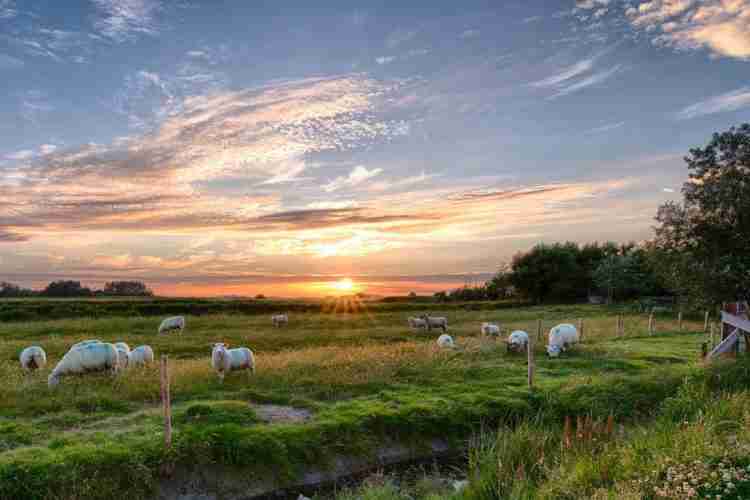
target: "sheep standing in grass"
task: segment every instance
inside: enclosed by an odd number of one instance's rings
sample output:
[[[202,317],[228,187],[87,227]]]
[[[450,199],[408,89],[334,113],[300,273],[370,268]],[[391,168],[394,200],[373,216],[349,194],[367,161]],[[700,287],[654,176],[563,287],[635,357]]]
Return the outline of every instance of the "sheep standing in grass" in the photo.
[[[179,330],[180,334],[185,328],[185,320],[184,316],[176,316],[167,318],[162,321],[158,330],[159,334],[172,331],[173,330]]]
[[[528,348],[529,338],[528,333],[524,331],[518,330],[512,332],[508,338],[507,343],[507,348],[508,352],[519,352],[524,351]]]
[[[414,317],[410,317],[409,316],[408,321],[409,326],[413,329],[427,329],[427,325],[426,321],[422,318]]]
[[[549,333],[547,352],[550,357],[558,357],[560,353],[566,350],[570,346],[578,342],[579,340],[579,334],[575,326],[571,324],[559,324],[551,329]]]
[[[154,354],[153,350],[150,346],[146,345],[142,345],[135,348],[129,353],[128,358],[128,367],[143,366],[152,363],[154,360]]]
[[[448,329],[448,323],[447,318],[443,317],[430,316],[427,314],[423,314],[422,318],[426,323],[428,331],[434,328],[441,328],[445,333]]]
[[[117,373],[119,368],[118,359],[118,352],[114,345],[109,343],[90,343],[73,348],[65,354],[48,378],[48,384],[51,389],[58,385],[62,376],[77,374],[83,374],[91,372],[109,372],[113,374]]]
[[[114,345],[117,350],[118,354],[118,364],[120,369],[123,369],[127,367],[129,363],[129,355],[131,351],[127,343],[123,342],[118,342],[114,344]]]
[[[501,332],[500,326],[494,323],[483,322],[481,326],[481,334],[485,336],[499,337]]]
[[[289,321],[288,314],[277,314],[272,316],[272,322],[274,327],[279,327],[283,325],[288,325]]]
[[[79,342],[71,346],[70,350],[83,346],[91,344],[97,344],[104,343],[100,340],[96,339],[90,339],[92,340],[87,340]]]
[[[251,374],[255,372],[255,368],[254,355],[250,349],[243,347],[231,349],[227,349],[225,344],[221,343],[216,343],[213,348],[211,360],[212,367],[217,373],[221,382],[223,382],[225,375],[231,371],[242,370],[248,370]]]
[[[455,348],[455,344],[453,339],[450,335],[446,334],[441,334],[437,340],[437,343],[440,348]]]
[[[40,346],[32,346],[24,349],[20,354],[19,359],[22,369],[26,372],[31,372],[35,370],[43,368],[46,364],[46,353]]]

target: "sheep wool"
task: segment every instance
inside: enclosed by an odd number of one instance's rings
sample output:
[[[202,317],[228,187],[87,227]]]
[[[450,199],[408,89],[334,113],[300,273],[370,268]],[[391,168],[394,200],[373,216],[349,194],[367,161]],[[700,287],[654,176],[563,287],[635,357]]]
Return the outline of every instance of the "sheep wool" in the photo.
[[[52,388],[58,385],[61,377],[76,374],[83,374],[93,372],[106,372],[115,373],[119,370],[118,357],[118,352],[114,345],[109,343],[90,343],[73,348],[66,353],[49,376],[48,381],[49,388]]]
[[[569,346],[578,342],[579,340],[579,335],[575,326],[571,324],[558,324],[549,331],[547,352],[550,357],[558,357],[560,353],[566,351]]]
[[[481,329],[481,333],[486,336],[492,336],[496,337],[500,335],[500,326],[494,323],[488,323],[484,322],[486,323],[482,323]]]
[[[289,320],[288,315],[286,314],[277,314],[272,316],[272,322],[275,327],[279,327],[283,324],[284,325],[288,324]]]
[[[117,350],[118,354],[118,364],[120,369],[123,369],[127,367],[129,363],[129,359],[130,349],[127,343],[123,342],[118,342],[114,344],[114,345]]]
[[[154,360],[154,354],[153,350],[150,346],[146,345],[142,345],[135,348],[129,353],[128,358],[128,367],[143,366],[152,363]]]
[[[21,366],[24,371],[29,372],[43,368],[46,364],[47,359],[45,351],[40,346],[32,346],[24,349],[20,354],[19,359]]]
[[[529,339],[528,332],[517,330],[512,332],[508,338],[508,342],[507,346],[509,351],[518,351],[525,350],[528,345]]]
[[[251,373],[255,373],[255,367],[254,356],[251,350],[245,347],[231,349],[227,349],[225,344],[221,343],[216,343],[213,348],[211,362],[212,367],[217,373],[222,382],[225,375],[232,371],[243,370],[247,370]]]
[[[440,348],[454,348],[455,344],[453,339],[450,335],[444,334],[443,334],[437,339],[437,343]]]
[[[170,317],[163,320],[160,325],[158,331],[159,334],[175,330],[179,330],[181,333],[185,328],[185,324],[186,324],[184,316],[176,316],[174,317]]]
[[[434,328],[441,328],[445,332],[447,332],[448,326],[448,322],[446,317],[440,317],[430,316],[426,314],[423,315],[423,319],[426,323],[428,331]]]

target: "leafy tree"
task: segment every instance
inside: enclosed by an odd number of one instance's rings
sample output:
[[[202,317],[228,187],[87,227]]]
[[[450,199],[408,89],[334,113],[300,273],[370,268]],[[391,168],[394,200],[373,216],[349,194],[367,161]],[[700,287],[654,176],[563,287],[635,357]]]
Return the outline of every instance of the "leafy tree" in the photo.
[[[659,207],[656,219],[658,223],[654,244],[661,254],[663,266],[669,269],[661,271],[671,286],[695,300],[712,303],[750,297],[750,123],[736,128],[732,127],[726,132],[714,134],[710,142],[703,148],[693,148],[685,158],[689,171],[689,179],[682,187],[683,203],[668,202]]]
[[[102,292],[104,295],[115,296],[152,296],[153,292],[142,282],[138,281],[113,281],[111,282],[107,282]]]
[[[577,261],[578,246],[572,243],[548,245],[539,244],[526,253],[516,255],[513,259],[510,280],[513,286],[525,296],[538,303],[548,300],[571,300],[580,295],[581,290],[576,287],[581,269]]]
[[[33,291],[29,289],[25,289],[17,285],[8,282],[0,281],[0,297],[6,298],[27,297],[34,295]]]
[[[45,289],[40,293],[44,296],[51,297],[88,297],[92,295],[92,291],[88,287],[83,287],[79,281],[64,280],[60,280],[49,283]]]

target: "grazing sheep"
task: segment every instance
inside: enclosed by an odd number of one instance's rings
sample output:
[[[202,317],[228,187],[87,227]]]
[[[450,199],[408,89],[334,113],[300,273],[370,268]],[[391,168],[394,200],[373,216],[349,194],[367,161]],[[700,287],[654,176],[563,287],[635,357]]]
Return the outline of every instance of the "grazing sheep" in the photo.
[[[128,366],[129,360],[130,349],[127,343],[123,342],[118,342],[114,344],[114,345],[117,350],[118,354],[118,364],[120,369],[124,369]]]
[[[427,314],[423,314],[422,319],[427,323],[427,329],[430,330],[433,328],[442,328],[445,333],[448,329],[448,322],[446,317],[440,317],[430,316]]]
[[[518,330],[512,332],[508,338],[507,343],[507,348],[508,352],[516,352],[525,351],[528,347],[529,337],[527,332]]]
[[[71,346],[70,350],[83,346],[91,344],[97,344],[104,343],[100,340],[96,339],[91,339],[93,340],[87,340],[79,342]]]
[[[243,347],[231,349],[227,349],[225,344],[221,343],[216,343],[213,348],[211,360],[212,367],[217,373],[221,382],[223,382],[225,375],[231,371],[248,369],[250,373],[255,373],[255,368],[254,355],[250,349]]]
[[[482,335],[496,337],[500,336],[501,330],[499,325],[492,323],[484,322],[481,326],[481,331]]]
[[[128,356],[128,366],[143,366],[152,363],[154,360],[154,354],[153,350],[150,346],[146,345],[142,345],[137,347],[130,352]]]
[[[180,334],[185,328],[185,320],[184,316],[176,316],[167,318],[162,321],[158,330],[159,334],[173,330],[179,330]]]
[[[416,317],[410,317],[409,316],[408,321],[409,326],[413,329],[417,329],[421,328],[423,329],[427,329],[427,323],[424,319]]]
[[[578,342],[579,338],[578,332],[575,326],[571,324],[559,324],[550,330],[547,350],[549,357],[558,357],[560,353],[566,350],[571,345]]]
[[[114,374],[119,370],[118,359],[118,354],[117,350],[113,344],[105,343],[91,343],[73,348],[65,354],[48,378],[48,384],[51,389],[58,385],[60,381],[60,377],[75,374],[80,374],[105,371]]]
[[[19,359],[22,369],[27,372],[31,372],[35,370],[43,368],[46,364],[46,353],[40,346],[31,346],[24,349],[20,354]]]
[[[453,339],[450,335],[444,334],[443,334],[437,339],[437,343],[440,348],[455,348],[455,344]]]
[[[283,324],[284,325],[288,325],[289,320],[288,315],[289,314],[277,314],[272,316],[272,322],[274,327],[279,327]]]

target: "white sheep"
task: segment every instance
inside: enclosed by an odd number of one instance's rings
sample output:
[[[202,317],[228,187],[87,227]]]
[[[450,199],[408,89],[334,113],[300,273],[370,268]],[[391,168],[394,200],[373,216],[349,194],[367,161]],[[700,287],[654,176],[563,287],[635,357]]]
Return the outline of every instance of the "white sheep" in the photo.
[[[104,343],[100,340],[96,339],[90,339],[92,340],[87,340],[79,342],[70,347],[70,350],[83,346],[91,344],[95,344]]]
[[[288,314],[276,314],[271,317],[272,321],[274,327],[280,327],[283,323],[283,325],[287,325],[289,321]]]
[[[137,366],[141,366],[149,364],[154,361],[154,354],[153,350],[150,346],[146,345],[142,345],[135,348],[129,353],[128,358],[128,366],[132,367]]]
[[[114,345],[109,343],[90,343],[70,349],[58,363],[48,378],[48,384],[51,389],[58,385],[60,377],[75,374],[80,374],[105,371],[114,374],[119,370],[118,357],[118,352]]]
[[[481,326],[481,334],[487,336],[491,336],[496,337],[500,336],[501,330],[499,325],[492,323],[484,322]]]
[[[575,326],[571,324],[559,324],[551,329],[549,333],[547,350],[549,357],[558,357],[560,353],[566,350],[569,346],[578,342],[579,340],[579,335]]]
[[[413,329],[420,329],[418,328],[426,329],[427,327],[427,322],[422,318],[414,317],[410,317],[409,316],[408,321],[409,326]]]
[[[441,334],[437,340],[437,343],[440,348],[455,348],[455,344],[453,339],[450,335],[446,334]]]
[[[118,354],[118,364],[120,369],[124,369],[128,366],[129,360],[130,348],[128,344],[124,342],[118,342],[114,344],[114,345],[117,350]]]
[[[160,325],[158,331],[159,334],[173,330],[179,330],[180,334],[185,328],[185,320],[184,316],[177,316],[173,317],[170,317],[163,320]]]
[[[43,368],[46,364],[46,353],[40,346],[31,346],[24,349],[20,354],[19,359],[22,369],[27,372],[31,372],[35,370]]]
[[[425,321],[427,325],[427,329],[430,330],[433,328],[441,328],[446,333],[448,329],[448,323],[447,318],[441,317],[429,316],[428,314],[424,314],[422,317],[424,321]]]
[[[221,343],[215,343],[212,352],[211,363],[212,367],[217,373],[221,382],[223,382],[225,375],[231,371],[240,370],[248,370],[251,374],[255,372],[255,363],[254,356],[251,350],[245,347],[231,349],[227,349],[225,344]]]
[[[508,338],[507,343],[507,350],[510,352],[515,352],[524,351],[527,349],[529,341],[529,337],[527,332],[519,330],[516,330],[511,333]]]

